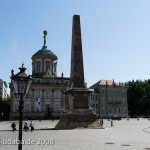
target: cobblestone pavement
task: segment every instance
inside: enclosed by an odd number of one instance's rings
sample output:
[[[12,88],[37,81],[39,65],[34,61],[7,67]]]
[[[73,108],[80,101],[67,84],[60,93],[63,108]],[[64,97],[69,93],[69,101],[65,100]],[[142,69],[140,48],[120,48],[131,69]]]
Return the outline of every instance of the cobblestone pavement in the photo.
[[[34,120],[35,130],[34,132],[27,132],[23,131],[23,150],[80,150],[150,150],[150,122],[146,119],[139,119],[139,121],[136,119],[129,119],[128,122],[127,119],[123,119],[119,121],[113,121],[115,127],[110,127],[110,121],[104,120],[104,129],[81,129],[81,128],[70,130],[57,130],[53,129],[55,125],[58,121],[44,120],[40,122],[38,120]],[[2,121],[0,124],[0,150],[17,150],[18,148],[17,142],[18,136],[18,121],[15,121],[17,126],[17,131],[13,132],[11,130],[11,125],[12,121]]]

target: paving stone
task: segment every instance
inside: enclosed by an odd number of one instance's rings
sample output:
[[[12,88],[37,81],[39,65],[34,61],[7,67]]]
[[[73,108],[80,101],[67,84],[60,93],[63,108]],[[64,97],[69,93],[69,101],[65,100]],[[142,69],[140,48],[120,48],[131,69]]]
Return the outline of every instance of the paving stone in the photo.
[[[49,120],[42,120],[40,123],[39,120],[34,120],[35,130],[34,132],[29,131],[27,132],[23,131],[23,141],[27,143],[22,144],[23,150],[35,149],[36,150],[50,150],[48,149],[55,150],[95,150],[99,149],[106,150],[135,150],[150,149],[150,144],[149,140],[150,132],[150,122],[146,119],[139,119],[139,122],[135,119],[130,119],[128,122],[127,119],[123,119],[119,121],[114,121],[114,127],[110,127],[110,121],[104,119],[104,125],[105,129],[85,129],[87,128],[81,129],[81,128],[70,130],[55,130],[54,128],[58,120],[53,121]],[[19,122],[15,120],[17,127],[17,131],[13,132],[11,130],[11,125],[12,121],[2,121],[0,124],[0,150],[14,150],[18,149],[18,144],[12,144],[16,140],[17,142],[18,136],[18,130]],[[2,143],[3,140],[6,143]],[[8,144],[9,141],[11,144]]]

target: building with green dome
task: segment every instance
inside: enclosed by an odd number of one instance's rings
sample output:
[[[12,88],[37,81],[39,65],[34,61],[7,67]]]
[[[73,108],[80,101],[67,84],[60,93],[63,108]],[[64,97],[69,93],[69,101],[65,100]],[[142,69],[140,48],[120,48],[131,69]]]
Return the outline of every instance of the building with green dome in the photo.
[[[46,45],[46,37],[47,33],[48,32],[44,31],[44,43],[41,49],[39,50],[31,57],[32,61],[32,73],[33,81],[31,87],[30,92],[28,96],[24,98],[24,114],[23,112],[24,117],[33,119],[42,118],[56,118],[60,116],[60,112],[63,105],[64,97],[64,96],[63,92],[66,90],[69,83],[70,79],[69,77],[64,77],[63,73],[59,76],[57,76],[57,62],[58,58]],[[18,118],[19,116],[18,110],[19,102],[20,98],[14,93],[13,89],[11,89],[11,95],[12,99],[11,106],[10,118]]]

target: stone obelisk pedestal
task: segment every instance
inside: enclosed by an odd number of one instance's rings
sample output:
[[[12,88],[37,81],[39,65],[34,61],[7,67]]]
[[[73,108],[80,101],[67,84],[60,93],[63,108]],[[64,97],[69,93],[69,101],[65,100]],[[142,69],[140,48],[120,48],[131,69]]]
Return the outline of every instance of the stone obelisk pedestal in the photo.
[[[85,87],[84,76],[83,60],[82,47],[81,33],[80,20],[80,16],[78,15],[74,15],[73,18],[72,38],[72,42],[71,59],[70,87],[64,92],[65,96],[65,99],[62,111],[61,112],[60,121],[57,123],[56,128],[61,129],[71,129],[80,127],[91,128],[102,128],[102,124],[101,126],[96,120],[96,115],[93,109],[91,108],[90,103],[89,96],[91,92],[90,90]]]
[[[91,91],[85,88],[73,88],[66,91],[65,92],[65,107],[61,112],[60,120],[56,126],[56,128],[63,129],[70,129],[82,127],[87,128],[102,128],[102,127],[96,120],[96,115],[93,109],[91,108],[89,108],[89,102],[88,98]]]

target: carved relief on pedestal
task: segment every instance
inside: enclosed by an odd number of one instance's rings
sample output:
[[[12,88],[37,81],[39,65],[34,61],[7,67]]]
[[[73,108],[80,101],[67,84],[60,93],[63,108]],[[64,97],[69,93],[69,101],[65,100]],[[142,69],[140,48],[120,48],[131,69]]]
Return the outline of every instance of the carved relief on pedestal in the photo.
[[[70,108],[69,99],[69,95],[65,95],[65,104],[64,108],[65,110],[69,110]]]
[[[69,103],[70,109],[73,109],[73,106],[74,96],[70,95],[69,98]]]
[[[90,96],[88,98],[88,105],[90,109],[92,108],[92,104]]]
[[[73,106],[74,109],[88,109],[88,97],[82,94],[79,94],[74,97]]]

